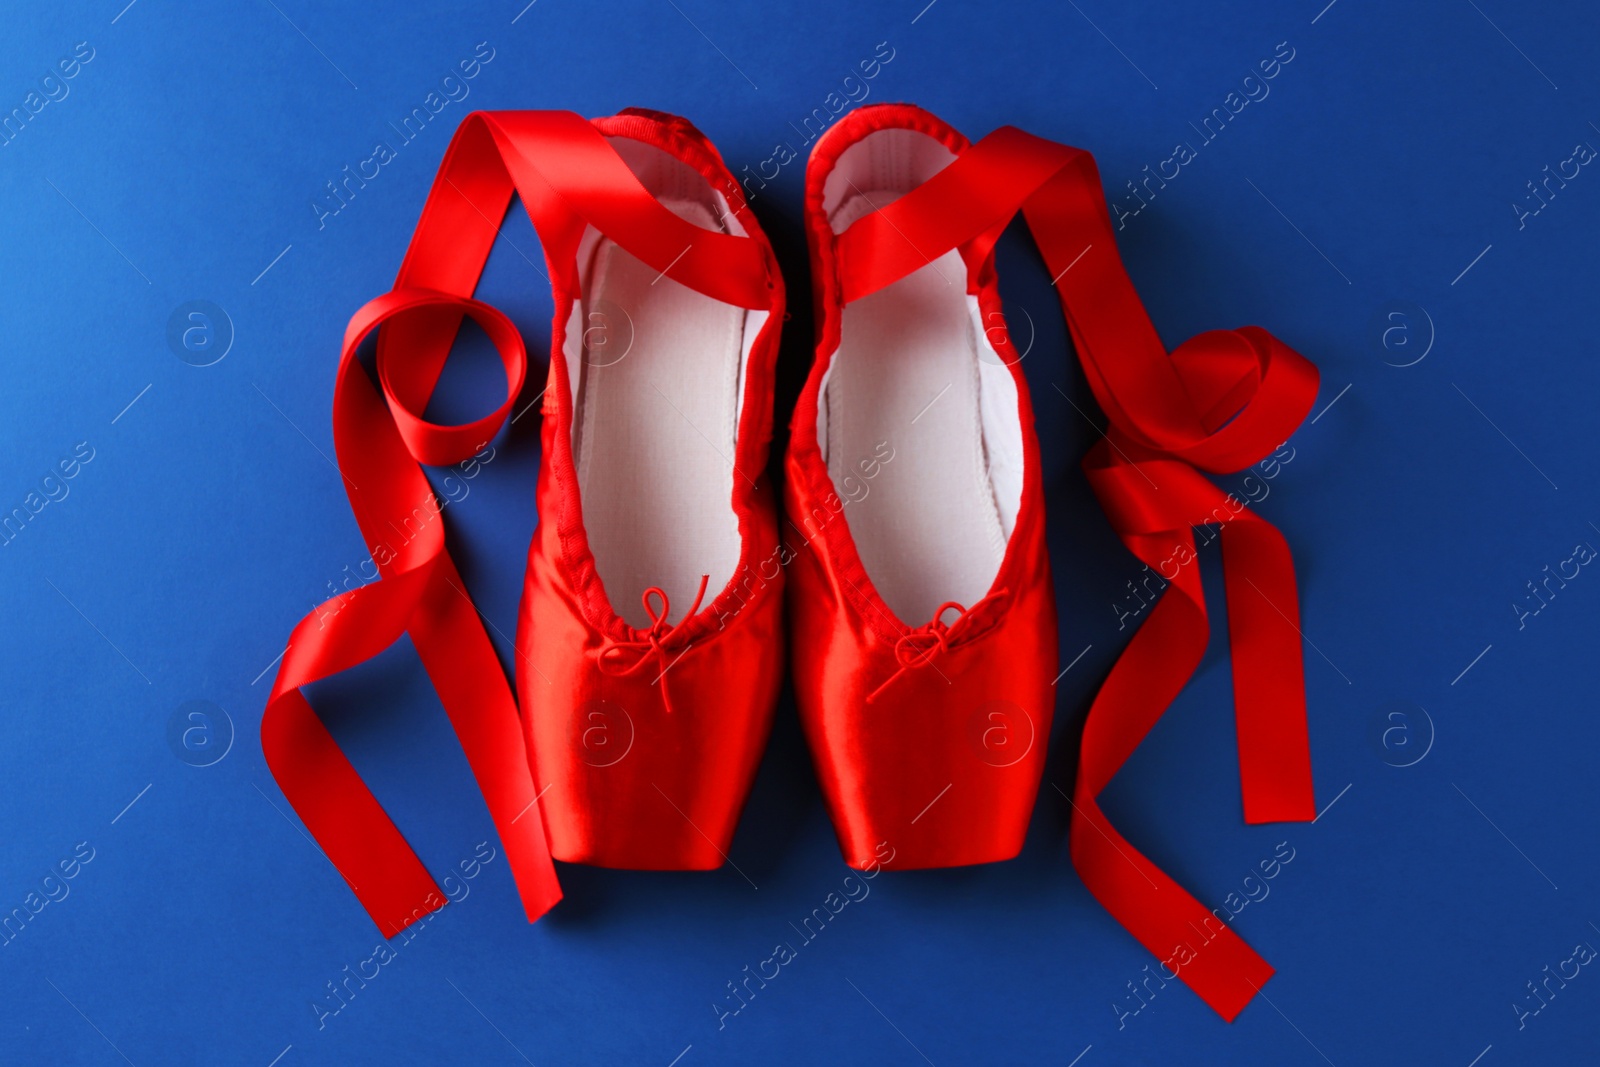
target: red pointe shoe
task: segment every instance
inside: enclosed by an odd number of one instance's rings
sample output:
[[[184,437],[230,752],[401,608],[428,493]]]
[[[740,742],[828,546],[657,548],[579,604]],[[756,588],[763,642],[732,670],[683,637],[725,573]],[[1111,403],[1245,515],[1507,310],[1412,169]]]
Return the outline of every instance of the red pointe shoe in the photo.
[[[558,859],[626,869],[712,869],[722,864],[769,731],[783,664],[782,604],[775,503],[765,471],[771,434],[774,366],[785,301],[776,260],[737,184],[706,137],[681,118],[630,110],[593,123],[582,163],[562,175],[585,194],[600,185],[619,208],[611,218],[574,218],[569,242],[551,257],[555,312],[537,494],[541,523],[531,546],[518,637],[518,692],[553,855]]]
[[[989,240],[936,249],[897,275],[881,270],[883,242],[906,242],[879,224],[881,209],[930,180],[968,148],[965,138],[929,114],[905,105],[860,108],[819,139],[807,168],[805,214],[817,300],[818,355],[793,417],[785,491],[792,536],[805,542],[789,568],[793,674],[800,713],[846,862],[861,869],[892,855],[894,868],[944,867],[1009,859],[1022,847],[1044,763],[1057,666],[1056,614],[1044,533],[1044,500],[1028,389],[1004,327]]]
[[[821,355],[796,417],[789,472],[795,513],[826,518],[830,479],[844,491],[854,454],[838,447],[864,433],[910,436],[902,415],[917,404],[921,423],[949,399],[934,468],[909,472],[922,495],[908,504],[888,467],[818,532],[793,572],[794,659],[807,723],[847,854],[859,859],[865,835],[913,842],[911,861],[984,853],[977,843],[1019,838],[1032,779],[1001,785],[958,756],[963,703],[1044,693],[1054,662],[1050,616],[1024,598],[1044,588],[1043,548],[1028,518],[1039,510],[1026,402],[1019,402],[1025,450],[1021,505],[992,589],[974,610],[969,599],[994,567],[991,508],[1006,522],[1004,412],[985,391],[984,340],[1005,341],[977,327],[999,321],[991,249],[1011,217],[1023,213],[1056,287],[1085,376],[1111,425],[1084,461],[1087,478],[1127,548],[1170,583],[1110,673],[1087,716],[1072,806],[1073,863],[1093,894],[1151,953],[1225,1018],[1232,1020],[1274,972],[1234,931],[1125,840],[1100,809],[1097,798],[1199,665],[1209,634],[1194,528],[1222,541],[1245,818],[1252,823],[1314,819],[1296,582],[1282,534],[1202,475],[1247,469],[1286,441],[1314,403],[1319,376],[1308,361],[1256,326],[1203,333],[1168,354],[1121,265],[1097,170],[1090,154],[1006,127],[971,145],[930,114],[903,105],[858,110],[819,141],[810,166],[807,207],[820,303]],[[969,611],[902,635],[887,611],[903,597],[911,616],[952,585]],[[943,800],[900,825],[941,779],[950,780],[948,824],[935,822]],[[889,667],[890,636],[901,678],[870,690]],[[981,493],[985,457],[994,501]],[[902,584],[908,576],[938,579],[923,587]],[[967,298],[970,324],[952,293]]]
[[[301,687],[362,663],[408,633],[459,736],[503,844],[530,922],[561,899],[551,857],[613,866],[707,869],[721,864],[768,732],[782,665],[781,595],[774,499],[763,475],[771,433],[772,373],[785,298],[775,259],[731,176],[706,138],[682,119],[633,110],[592,122],[567,112],[476,112],[461,122],[443,160],[393,289],[360,309],[346,331],[333,410],[335,445],[353,510],[382,578],[338,596],[296,625],[262,717],[263,754],[282,790],[386,937],[446,903],[442,892],[305,699]],[[542,241],[556,308],[538,497],[542,520],[531,551],[517,644],[521,711],[445,544],[440,501],[419,465],[455,464],[477,453],[505,422],[527,371],[523,339],[505,314],[471,298],[513,194],[521,198]],[[465,425],[437,426],[422,417],[464,315],[482,326],[505,364],[508,396],[495,412]],[[378,332],[376,383],[356,359],[361,341]]]

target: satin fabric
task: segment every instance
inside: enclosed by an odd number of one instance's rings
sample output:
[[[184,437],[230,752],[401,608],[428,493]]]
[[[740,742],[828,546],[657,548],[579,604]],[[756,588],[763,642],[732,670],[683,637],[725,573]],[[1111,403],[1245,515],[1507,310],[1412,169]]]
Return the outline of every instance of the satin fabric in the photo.
[[[739,520],[741,556],[733,578],[695,613],[683,619],[687,606],[645,601],[650,616],[683,620],[640,630],[625,623],[607,599],[589,549],[572,449],[573,387],[565,358],[552,358],[544,399],[543,456],[537,489],[541,523],[531,544],[517,639],[517,681],[532,766],[541,787],[552,852],[559,859],[615,868],[708,870],[722,864],[767,739],[784,666],[783,573],[778,565],[776,502],[765,470],[771,434],[773,373],[784,307],[783,283],[770,247],[720,157],[697,129],[675,116],[632,109],[614,118],[593,120],[597,132],[656,145],[693,168],[725,196],[748,237],[718,236],[740,256],[727,257],[718,249],[688,251],[699,273],[677,279],[707,295],[768,313],[750,350],[735,448],[732,507]],[[552,270],[555,313],[551,353],[562,353],[576,293],[570,277]],[[600,230],[630,251],[634,231]],[[648,337],[639,337],[628,359],[649,359]]]
[[[806,220],[817,306],[818,355],[793,416],[786,466],[787,538],[795,557],[790,569],[791,656],[797,703],[831,819],[847,864],[863,870],[876,861],[875,849],[885,841],[894,851],[896,869],[956,866],[1009,859],[1021,850],[1042,774],[1053,711],[1057,652],[1055,603],[1044,534],[1044,505],[1032,411],[1018,353],[1001,330],[990,337],[1016,382],[1025,470],[1016,520],[996,577],[983,600],[934,619],[901,620],[880,598],[849,534],[849,507],[835,490],[817,440],[817,414],[824,373],[838,344],[842,305],[866,293],[851,287],[857,256],[873,254],[850,237],[869,215],[836,239],[821,208],[824,184],[840,153],[875,128],[921,121],[916,109],[887,106],[862,108],[833,127],[815,146],[807,173]],[[968,262],[985,323],[1001,311],[991,260],[983,254]]]
[[[569,310],[577,289],[576,249],[590,225],[666,276],[719,300],[782,314],[782,288],[770,249],[745,211],[731,176],[721,185],[754,237],[737,237],[693,227],[656,202],[606,141],[607,134],[643,138],[705,161],[716,156],[686,122],[638,111],[594,124],[567,112],[479,112],[464,119],[446,152],[393,290],[359,310],[345,334],[334,404],[334,440],[351,505],[382,577],[336,598],[299,622],[291,636],[262,717],[263,754],[283,793],[386,937],[445,904],[444,896],[300,692],[300,687],[366,661],[408,632],[462,743],[504,845],[528,919],[534,921],[561,898],[551,854],[581,858],[589,852],[572,842],[607,835],[641,844],[649,866],[710,866],[705,834],[682,829],[696,817],[716,831],[710,853],[724,847],[766,732],[782,652],[740,663],[748,681],[733,690],[723,747],[685,735],[710,735],[722,684],[709,685],[703,672],[725,664],[721,631],[748,633],[747,644],[780,649],[775,592],[749,599],[758,606],[741,613],[744,592],[729,585],[705,611],[667,637],[704,646],[672,670],[676,697],[695,713],[675,715],[676,732],[658,730],[651,720],[660,691],[639,674],[599,687],[589,676],[602,631],[613,641],[648,640],[609,614],[582,537],[576,493],[552,489],[557,477],[571,478],[570,451],[554,444],[552,419],[544,425],[546,452],[565,458],[559,474],[540,474],[540,513],[558,518],[539,527],[525,597],[552,649],[572,653],[585,668],[547,661],[546,677],[562,677],[564,687],[536,694],[520,717],[509,683],[445,546],[441,505],[418,465],[455,463],[477,452],[500,428],[526,376],[526,356],[520,336],[504,314],[470,298],[514,192],[524,201],[541,240],[558,306]],[[586,693],[614,696],[640,709],[639,758],[612,766],[612,804],[574,795],[563,767],[583,761],[570,745],[552,742],[535,758],[546,786],[536,789],[527,746],[537,721],[569,722]],[[421,418],[464,314],[478,322],[493,340],[507,371],[507,399],[490,415],[461,426],[437,426]],[[770,365],[775,335],[756,345],[739,468],[759,471],[770,429]],[[760,557],[775,541],[770,492],[758,486],[735,496],[748,558]],[[378,329],[376,389],[355,356],[362,339]],[[558,528],[574,546],[569,559],[539,548]],[[535,591],[560,587],[567,597],[567,615]],[[518,660],[527,660],[530,611],[525,602]],[[567,387],[556,359],[551,383]],[[555,350],[560,351],[564,315],[557,318]],[[657,774],[666,761],[679,775]]]
[[[1311,409],[1319,380],[1312,364],[1259,328],[1205,332],[1167,355],[1121,264],[1096,169],[1090,154],[1004,127],[970,147],[939,120],[916,108],[887,105],[857,112],[857,132],[893,124],[923,130],[960,155],[955,162],[894,203],[857,221],[839,237],[827,264],[837,271],[837,299],[847,301],[875,292],[954,247],[975,270],[992,272],[992,248],[1009,219],[1022,211],[1054,281],[1086,377],[1111,426],[1085,461],[1085,473],[1125,545],[1171,584],[1116,664],[1088,713],[1072,805],[1071,847],[1074,863],[1091,892],[1152,953],[1226,1019],[1234,1019],[1274,971],[1234,931],[1133,847],[1106,818],[1096,799],[1198,667],[1209,633],[1192,527],[1221,523],[1244,808],[1250,823],[1314,819],[1297,592],[1289,550],[1280,533],[1200,474],[1234,472],[1260,460],[1283,442]],[[1030,669],[1024,645],[1008,661],[1018,672]]]

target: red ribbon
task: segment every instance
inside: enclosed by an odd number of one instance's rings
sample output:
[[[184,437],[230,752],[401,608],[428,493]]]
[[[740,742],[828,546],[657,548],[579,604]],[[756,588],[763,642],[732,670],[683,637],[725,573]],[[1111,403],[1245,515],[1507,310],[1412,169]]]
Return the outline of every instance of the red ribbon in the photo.
[[[526,374],[526,355],[518,331],[502,313],[477,301],[433,290],[398,287],[359,310],[346,331],[334,404],[335,444],[354,513],[381,572],[380,581],[347,592],[301,621],[292,634],[262,719],[262,743],[268,766],[316,841],[343,875],[386,937],[444,904],[442,894],[298,689],[370,659],[408,631],[453,723],[500,834],[531,921],[560,899],[521,739],[517,712],[501,667],[445,545],[440,504],[417,463],[459,463],[480,449],[504,420]],[[378,366],[382,397],[355,358],[361,341],[383,322],[442,313],[471,316],[492,339],[507,372],[507,398],[495,412],[466,426],[438,427],[414,413],[424,407],[444,360],[426,361],[401,344],[379,345]]]
[[[471,298],[514,192],[524,203],[539,235],[556,289],[577,293],[576,250],[586,228],[591,225],[639,259],[698,292],[744,307],[766,307],[771,298],[765,254],[757,242],[696,227],[660,205],[589,121],[569,112],[478,112],[463,120],[446,153],[393,289],[356,312],[345,334],[333,408],[334,442],[352,509],[380,570],[380,581],[345,593],[301,620],[292,633],[262,718],[265,760],[285,795],[386,937],[445,904],[438,887],[299,691],[301,687],[363,663],[409,632],[465,751],[502,841],[529,921],[534,921],[561,898],[514,699],[501,665],[445,545],[439,502],[418,464],[454,464],[477,452],[500,428],[527,374],[522,338],[504,314]],[[507,374],[507,398],[494,412],[463,426],[439,426],[421,418],[464,316],[474,318],[496,345]],[[378,328],[377,370],[381,394],[355,358],[360,342]]]
[[[1192,526],[1221,523],[1242,788],[1247,822],[1303,821],[1314,817],[1296,588],[1290,552],[1280,533],[1199,474],[1238,471],[1258,461],[1287,439],[1309,411],[1317,390],[1318,374],[1309,362],[1259,328],[1202,333],[1168,356],[1120,262],[1096,167],[1090,154],[1006,127],[961,151],[956,160],[916,190],[857,222],[839,236],[840,287],[847,302],[881,289],[951,249],[959,249],[974,275],[992,269],[991,250],[1007,222],[1022,210],[1058,290],[1075,347],[1110,427],[1085,460],[1086,475],[1125,545],[1171,584],[1112,670],[1088,713],[1070,822],[1072,860],[1091,892],[1132,934],[1230,1022],[1274,972],[1226,925],[1133,847],[1107,820],[1096,799],[1190,678],[1201,659],[1209,633]]]

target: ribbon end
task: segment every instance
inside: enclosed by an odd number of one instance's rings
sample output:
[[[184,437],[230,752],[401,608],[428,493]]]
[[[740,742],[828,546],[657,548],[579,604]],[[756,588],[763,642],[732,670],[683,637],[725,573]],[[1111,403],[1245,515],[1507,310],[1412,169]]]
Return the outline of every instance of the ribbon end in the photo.
[[[420,905],[412,909],[409,915],[398,920],[390,919],[381,920],[375,915],[371,915],[385,940],[392,939],[405,931],[409,927],[444,907],[449,902],[436,891],[430,891],[427,896]]]
[[[1244,820],[1249,826],[1274,823],[1303,823],[1315,821],[1318,817],[1314,796],[1310,793],[1308,780],[1304,796],[1288,797],[1253,797],[1247,793],[1244,799]]]
[[[564,899],[564,895],[558,887],[547,893],[536,898],[525,898],[523,903],[529,925],[536,923],[559,903]]]
[[[1262,987],[1277,973],[1266,961],[1260,961],[1258,972],[1250,975],[1240,974],[1241,983],[1233,990],[1226,993],[1219,991],[1205,998],[1208,1004],[1227,1022],[1232,1024],[1261,991]]]

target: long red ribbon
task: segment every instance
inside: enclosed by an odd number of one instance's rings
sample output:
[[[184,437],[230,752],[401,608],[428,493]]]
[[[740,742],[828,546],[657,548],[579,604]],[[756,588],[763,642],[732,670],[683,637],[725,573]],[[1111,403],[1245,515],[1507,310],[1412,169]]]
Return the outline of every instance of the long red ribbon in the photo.
[[[1112,670],[1090,710],[1084,732],[1071,821],[1072,860],[1091,892],[1138,940],[1230,1022],[1274,971],[1222,921],[1133,847],[1107,820],[1096,799],[1190,678],[1202,658],[1209,630],[1192,526],[1221,523],[1244,811],[1248,823],[1309,820],[1314,814],[1296,587],[1290,553],[1280,533],[1200,474],[1238,471],[1258,461],[1289,437],[1311,408],[1319,382],[1313,365],[1259,328],[1201,333],[1168,356],[1120,261],[1097,171],[1090,154],[1006,127],[967,147],[951,165],[894,203],[859,220],[838,237],[841,286],[847,301],[881,289],[954,248],[976,273],[986,262],[1005,224],[1021,210],[1050,271],[1087,379],[1111,426],[1083,464],[1090,482],[1124,544],[1171,584]]]
[[[501,427],[527,373],[522,337],[502,313],[471,298],[514,192],[530,211],[557,293],[577,294],[576,249],[590,225],[642,261],[701,293],[744,307],[768,307],[767,268],[757,242],[696,227],[660,205],[590,122],[569,112],[479,112],[465,118],[449,145],[393,289],[356,312],[345,334],[333,408],[334,442],[352,509],[382,575],[376,583],[346,592],[300,621],[291,636],[262,718],[262,743],[268,767],[306,826],[387,937],[444,904],[437,886],[300,692],[300,688],[369,660],[408,632],[463,746],[502,841],[529,921],[535,921],[561,898],[511,688],[445,545],[439,502],[418,464],[455,464],[479,450]],[[492,339],[507,372],[507,398],[493,413],[461,426],[440,426],[421,418],[464,316],[474,319]],[[359,344],[376,328],[378,387],[356,359]]]

